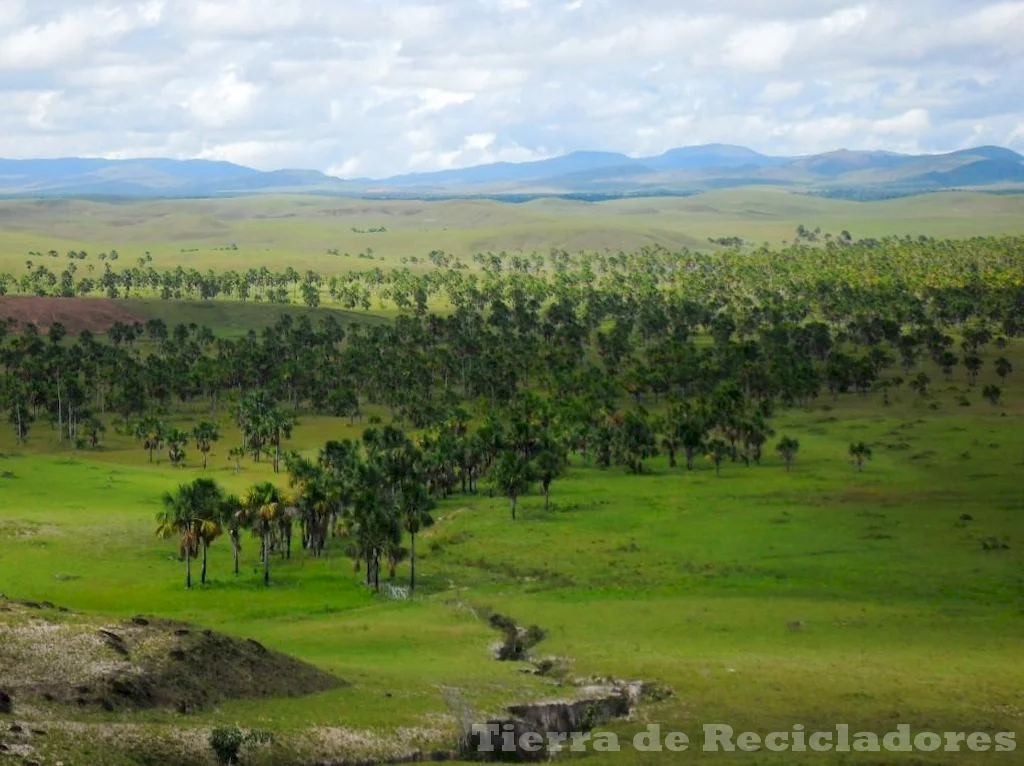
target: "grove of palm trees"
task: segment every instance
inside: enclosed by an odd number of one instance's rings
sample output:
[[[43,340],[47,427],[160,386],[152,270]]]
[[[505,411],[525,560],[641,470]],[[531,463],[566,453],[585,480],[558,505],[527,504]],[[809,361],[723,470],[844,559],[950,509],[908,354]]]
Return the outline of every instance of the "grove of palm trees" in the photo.
[[[0,322],[0,593],[0,610],[0,680],[17,732],[0,712],[0,755],[23,753],[39,762],[307,764],[466,757],[466,722],[508,717],[512,704],[583,698],[595,677],[646,682],[656,689],[632,714],[599,723],[630,738],[651,722],[699,738],[701,721],[723,720],[759,733],[812,725],[885,733],[894,717],[928,731],[1008,732],[1018,723],[1024,667],[1019,646],[1024,391],[1014,371],[1024,365],[1024,240],[1018,237],[856,239],[846,233],[780,247],[485,254],[462,260],[434,250],[421,268],[353,268],[340,275],[296,270],[201,271],[105,254],[102,274],[80,275],[81,254],[35,253],[21,275],[0,275],[0,291],[79,302],[136,298],[297,308],[240,335],[195,321],[118,321],[102,332],[69,333],[63,323]],[[241,694],[185,710],[161,706],[157,689],[123,696],[153,701],[125,708],[94,692],[108,662],[130,664],[153,650],[122,638],[124,627],[172,618],[208,631],[212,658],[221,633],[287,654],[338,680],[303,696]],[[27,632],[96,660],[67,679],[77,701],[66,705],[39,680],[3,668],[3,639]],[[674,763],[672,753],[587,753],[594,763]],[[68,632],[83,614],[106,625],[92,644]],[[750,763],[744,752],[702,755],[696,761]],[[896,754],[892,763],[945,763],[921,753]],[[955,763],[988,763],[974,750],[957,754]],[[878,763],[878,755],[850,753],[847,763]]]

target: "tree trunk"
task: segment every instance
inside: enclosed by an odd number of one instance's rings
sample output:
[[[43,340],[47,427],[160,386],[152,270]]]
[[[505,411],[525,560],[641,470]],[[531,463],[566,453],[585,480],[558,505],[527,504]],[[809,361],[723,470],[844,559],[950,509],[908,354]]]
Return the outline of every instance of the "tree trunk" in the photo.
[[[63,411],[61,391],[61,379],[58,373],[57,380],[57,393],[58,415],[58,432],[59,442],[63,443]]]
[[[239,531],[236,529],[230,532],[231,537],[233,557],[234,574],[239,575],[239,555],[240,551],[239,538]]]
[[[270,547],[269,532],[264,532],[263,549],[264,581],[264,586],[269,586],[270,580]]]
[[[190,590],[192,586],[191,569],[191,551],[190,544],[186,543],[184,549],[186,568],[186,588]]]
[[[517,498],[514,496],[510,498],[511,516],[514,523],[516,520],[516,514]]]
[[[201,584],[205,585],[207,580],[208,549],[208,544],[204,541],[202,545],[202,557],[201,580]]]
[[[415,553],[415,542],[416,538],[415,533],[410,533],[410,537],[411,541],[410,546],[410,594],[415,591],[415,564],[416,560]]]

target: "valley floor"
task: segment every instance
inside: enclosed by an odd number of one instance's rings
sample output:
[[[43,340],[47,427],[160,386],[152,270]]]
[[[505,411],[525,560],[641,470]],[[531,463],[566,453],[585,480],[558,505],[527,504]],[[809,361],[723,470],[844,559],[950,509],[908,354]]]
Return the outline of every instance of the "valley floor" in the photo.
[[[537,495],[524,498],[515,524],[504,499],[460,494],[440,504],[437,525],[419,542],[421,589],[411,601],[390,601],[366,589],[336,540],[321,561],[297,552],[290,561],[273,561],[273,587],[264,589],[256,572],[258,541],[245,539],[241,576],[231,575],[231,548],[223,538],[212,547],[210,584],[185,593],[176,543],[154,537],[160,494],[203,472],[194,460],[184,470],[153,463],[131,438],[113,433],[99,451],[61,449],[38,423],[27,448],[16,449],[7,429],[0,436],[0,590],[11,598],[45,600],[109,620],[146,614],[188,621],[260,642],[333,673],[351,685],[310,697],[225,703],[199,714],[74,711],[35,744],[47,763],[147,762],[139,753],[180,752],[184,730],[200,750],[210,726],[237,724],[276,732],[276,756],[311,760],[450,743],[456,728],[452,699],[461,696],[475,720],[511,704],[573,693],[490,657],[497,635],[480,616],[489,608],[548,631],[536,654],[570,658],[572,675],[650,680],[673,687],[673,697],[641,708],[637,718],[607,727],[628,738],[652,722],[701,742],[704,723],[725,723],[740,731],[833,730],[838,723],[884,735],[902,722],[917,731],[1024,732],[1024,615],[1024,501],[1019,480],[1024,466],[1024,384],[1010,380],[1001,406],[993,407],[961,379],[936,385],[928,400],[902,389],[885,408],[877,395],[819,399],[812,407],[780,413],[775,429],[800,440],[801,450],[790,474],[772,451],[759,466],[725,463],[720,478],[705,460],[692,473],[657,458],[640,477],[586,466],[577,456],[567,478],[555,482],[549,511]],[[837,763],[834,753],[704,753],[695,746],[688,752],[588,754],[588,763]],[[842,763],[988,764],[1020,762],[1016,753],[941,753],[849,754]],[[238,474],[226,453],[236,436],[227,427],[207,473],[234,491],[273,476],[268,466],[245,464]],[[326,439],[357,435],[359,423],[304,417],[289,446],[314,454]],[[860,474],[845,454],[852,439],[872,444],[875,456]],[[1005,549],[985,550],[988,538],[1008,543]],[[23,717],[43,721],[48,713],[29,710]]]

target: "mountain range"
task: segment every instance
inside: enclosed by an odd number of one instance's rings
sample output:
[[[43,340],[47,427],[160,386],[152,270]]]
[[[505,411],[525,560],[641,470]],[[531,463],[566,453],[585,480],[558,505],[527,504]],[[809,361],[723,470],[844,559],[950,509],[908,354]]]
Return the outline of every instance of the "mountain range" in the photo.
[[[698,193],[710,189],[759,185],[767,185],[832,196],[871,198],[958,188],[1024,191],[1024,156],[1007,148],[985,146],[943,154],[912,155],[881,151],[838,151],[799,157],[768,156],[744,147],[716,144],[673,149],[657,156],[635,158],[620,153],[580,151],[544,160],[519,163],[496,163],[464,168],[402,175],[381,179],[341,179],[313,170],[261,171],[224,161],[155,159],[114,160],[89,158],[0,160],[0,195],[18,197],[65,196],[162,197],[204,197],[266,193],[302,193],[423,198],[462,196],[526,197],[547,195],[588,197]]]

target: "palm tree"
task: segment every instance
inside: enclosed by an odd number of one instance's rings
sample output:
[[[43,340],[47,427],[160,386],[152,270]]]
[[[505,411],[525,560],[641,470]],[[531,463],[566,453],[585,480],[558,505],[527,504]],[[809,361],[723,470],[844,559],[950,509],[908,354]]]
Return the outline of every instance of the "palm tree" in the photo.
[[[924,372],[920,372],[917,376],[910,381],[910,388],[916,392],[922,397],[926,396],[932,379]]]
[[[990,403],[994,406],[998,405],[1002,395],[1002,391],[1000,387],[995,385],[989,385],[984,387],[983,392],[983,396],[990,401]]]
[[[209,542],[203,542],[204,536],[209,537],[211,530],[203,531],[204,523],[216,517],[222,494],[218,485],[211,479],[196,479],[191,484],[181,484],[175,493],[164,493],[162,500],[163,507],[157,516],[157,535],[165,539],[179,535],[181,542],[181,553],[186,565],[186,588],[192,588],[191,569],[191,560],[198,556],[200,545],[208,546]],[[205,555],[203,573],[205,579]]]
[[[707,445],[708,452],[707,457],[715,466],[716,475],[720,475],[720,467],[724,458],[733,452],[729,444],[720,438],[714,438]]]
[[[416,581],[416,536],[422,529],[433,525],[434,519],[430,512],[434,505],[422,482],[407,482],[403,487],[399,500],[399,512],[403,527],[410,536],[409,558],[410,562],[410,592],[414,592]]]
[[[938,359],[938,363],[944,375],[949,379],[952,375],[953,369],[960,361],[956,355],[947,350],[942,353]]]
[[[241,469],[241,460],[245,457],[246,453],[245,448],[239,446],[230,449],[229,453],[230,457],[234,459],[235,463],[235,474],[239,473]]]
[[[689,420],[684,426],[682,434],[681,442],[686,458],[687,469],[692,470],[694,466],[694,457],[704,448],[707,431],[703,419],[695,417]]]
[[[262,539],[262,557],[264,572],[264,585],[269,587],[270,579],[270,556],[273,534],[279,523],[279,517],[283,511],[283,503],[281,494],[275,485],[269,482],[263,482],[251,488],[246,497],[244,503],[250,518],[254,534]]]
[[[201,546],[202,561],[201,568],[201,583],[205,585],[207,579],[208,557],[209,546],[224,533],[219,517],[219,503],[211,510],[213,515],[198,519],[196,533]]]
[[[973,387],[977,382],[978,375],[983,365],[983,360],[976,354],[970,354],[962,361],[967,371],[969,383]]]
[[[266,425],[271,442],[274,447],[273,464],[273,469],[275,473],[279,472],[281,456],[281,440],[290,438],[293,429],[296,424],[293,418],[274,408],[267,414]]]
[[[682,444],[682,423],[684,415],[679,407],[671,407],[668,414],[659,420],[657,428],[662,435],[660,446],[669,455],[669,467],[674,469],[677,465],[676,455]]]
[[[559,477],[564,472],[566,464],[566,456],[564,450],[558,445],[552,444],[537,455],[535,461],[536,475],[540,482],[545,501],[545,510],[549,510],[550,504],[550,488],[554,479]]]
[[[784,459],[787,472],[791,471],[791,466],[800,447],[798,440],[784,435],[776,445],[776,449]]]
[[[518,497],[529,490],[530,485],[535,480],[531,464],[516,451],[504,451],[494,466],[492,473],[492,478],[497,488],[509,499],[512,519],[515,522]]]
[[[152,416],[148,416],[136,424],[134,432],[136,438],[143,442],[143,447],[149,452],[149,462],[153,462],[154,453],[161,448],[164,439],[164,435],[166,430],[164,424],[157,418]]]
[[[208,453],[211,451],[213,443],[219,440],[220,436],[217,424],[204,421],[196,425],[192,433],[197,449],[203,454],[203,469],[207,469]]]
[[[1013,365],[1004,357],[999,357],[995,363],[995,368],[996,374],[1000,377],[1001,381],[1005,381],[1006,377],[1013,373]]]
[[[219,510],[219,521],[221,525],[227,528],[232,547],[233,563],[233,570],[235,575],[239,574],[241,542],[241,529],[248,524],[248,514],[246,506],[237,495],[231,494],[223,498]]]
[[[189,438],[189,434],[182,430],[175,428],[169,431],[164,438],[168,449],[168,456],[173,466],[177,467],[181,465],[185,457],[184,445],[188,443]]]
[[[852,443],[849,448],[849,454],[857,466],[857,471],[863,471],[864,463],[872,457],[872,449],[862,441],[860,442]]]

